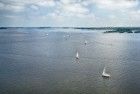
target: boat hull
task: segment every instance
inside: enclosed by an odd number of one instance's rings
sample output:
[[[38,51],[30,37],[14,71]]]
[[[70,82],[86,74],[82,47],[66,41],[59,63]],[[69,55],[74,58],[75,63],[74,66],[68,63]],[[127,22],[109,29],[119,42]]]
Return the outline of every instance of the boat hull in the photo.
[[[108,74],[102,74],[102,78],[103,77],[109,78],[111,76]]]

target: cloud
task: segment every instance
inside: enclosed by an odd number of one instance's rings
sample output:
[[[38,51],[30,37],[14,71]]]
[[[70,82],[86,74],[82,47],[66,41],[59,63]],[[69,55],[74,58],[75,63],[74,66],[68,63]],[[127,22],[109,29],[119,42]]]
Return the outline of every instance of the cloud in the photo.
[[[60,11],[66,13],[71,14],[75,14],[73,15],[80,14],[84,14],[82,15],[89,13],[89,10],[83,6],[77,3],[75,4],[67,4],[61,5],[60,9],[62,10]]]
[[[40,1],[39,1],[37,5],[45,7],[54,7],[56,5],[54,0],[42,0]]]
[[[79,3],[83,1],[79,0],[60,0],[61,3],[66,4],[73,4],[71,3],[75,4],[73,3]]]
[[[82,3],[80,0],[60,0],[60,2],[57,2],[56,5],[57,5],[55,9],[54,13],[51,14],[58,16],[71,17],[80,17],[78,18],[82,17],[85,17],[89,15],[90,15],[90,9],[88,8],[84,5]]]
[[[24,10],[24,6],[20,5],[18,5],[11,3],[13,4],[9,3],[4,3],[0,2],[0,10],[6,10],[14,12],[19,12]]]
[[[23,6],[13,5],[6,5],[5,8],[6,10],[10,10],[16,12],[20,12],[24,10],[24,7]]]
[[[52,24],[56,24],[59,25],[68,23],[68,25],[72,24],[74,25],[78,24],[81,25],[88,25],[86,24],[93,25],[119,25],[134,23],[132,24],[136,23],[139,24],[140,22],[140,17],[139,19],[140,11],[140,6],[139,8],[140,1],[138,0],[1,0],[0,3],[0,11],[1,15],[9,17],[9,19],[13,19],[17,17],[22,18],[28,22],[30,21],[31,22],[30,24],[34,22],[33,19],[38,22],[43,22],[47,20],[46,25],[48,21]]]
[[[28,5],[29,7],[29,4],[32,9],[37,9],[37,6],[44,7],[54,7],[55,5],[55,1],[53,0],[26,0],[22,1],[18,0],[6,0],[4,1],[0,1],[0,7],[1,9],[0,10],[7,10],[13,12],[21,12],[25,10],[26,12],[25,8],[26,10]]]
[[[31,5],[30,7],[35,10],[38,10],[38,6],[34,5]]]
[[[4,6],[4,4],[0,2],[0,8],[3,8]]]
[[[93,0],[93,4],[94,2],[97,6],[99,8],[111,10],[114,10],[119,9],[117,10],[126,9],[133,8],[137,6],[138,4],[138,0]]]

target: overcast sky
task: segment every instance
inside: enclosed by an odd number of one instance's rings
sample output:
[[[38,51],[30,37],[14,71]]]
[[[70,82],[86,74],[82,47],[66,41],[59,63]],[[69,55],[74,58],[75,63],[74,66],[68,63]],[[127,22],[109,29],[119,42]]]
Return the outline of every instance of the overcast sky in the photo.
[[[0,26],[50,26],[76,26],[82,26],[86,27],[88,26],[92,27],[111,26],[140,26],[140,1],[138,0],[0,0]]]

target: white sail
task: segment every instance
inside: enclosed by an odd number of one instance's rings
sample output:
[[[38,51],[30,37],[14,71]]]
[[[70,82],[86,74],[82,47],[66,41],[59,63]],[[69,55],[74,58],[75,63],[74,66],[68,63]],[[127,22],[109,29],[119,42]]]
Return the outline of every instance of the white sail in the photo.
[[[86,46],[87,42],[85,39],[85,44]]]
[[[77,51],[76,55],[76,59],[79,59],[79,55]]]
[[[105,68],[106,67],[104,67],[102,75],[104,77],[110,77],[110,74],[107,74]]]

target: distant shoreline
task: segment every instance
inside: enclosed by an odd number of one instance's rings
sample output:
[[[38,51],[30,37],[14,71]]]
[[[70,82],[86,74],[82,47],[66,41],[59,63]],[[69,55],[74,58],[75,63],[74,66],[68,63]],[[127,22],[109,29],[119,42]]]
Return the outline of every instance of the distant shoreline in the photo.
[[[136,29],[124,28],[116,28],[116,29],[109,31],[102,32],[105,33],[140,33],[140,29],[134,30]]]
[[[5,27],[1,26],[0,29],[14,28],[41,28],[39,29],[48,28],[62,28],[69,29],[67,28],[76,29],[89,29],[93,30],[96,29],[100,30],[103,29],[101,30],[108,29],[116,29],[120,28],[129,29],[134,29],[132,30],[136,29],[140,29],[140,27]]]
[[[0,29],[4,29],[15,28],[20,28],[18,29],[23,28],[27,28],[31,29],[32,28],[41,29],[45,29],[49,28],[52,29],[50,28],[55,29],[76,29],[89,30],[106,30],[106,31],[102,33],[140,33],[140,27],[0,27]]]

